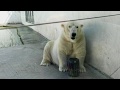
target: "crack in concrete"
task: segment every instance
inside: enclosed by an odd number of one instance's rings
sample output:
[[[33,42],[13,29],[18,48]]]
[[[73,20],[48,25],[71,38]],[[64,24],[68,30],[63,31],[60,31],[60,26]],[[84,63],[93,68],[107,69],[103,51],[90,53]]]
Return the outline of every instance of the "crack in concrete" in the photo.
[[[16,28],[17,32],[17,34],[19,37],[22,44],[24,45],[24,43],[18,30],[18,28]]]
[[[120,68],[119,66],[110,76],[111,76],[117,72]]]
[[[94,69],[95,70],[103,75],[109,79],[114,79],[112,77],[101,71],[88,63],[85,63],[85,65],[87,65]]]

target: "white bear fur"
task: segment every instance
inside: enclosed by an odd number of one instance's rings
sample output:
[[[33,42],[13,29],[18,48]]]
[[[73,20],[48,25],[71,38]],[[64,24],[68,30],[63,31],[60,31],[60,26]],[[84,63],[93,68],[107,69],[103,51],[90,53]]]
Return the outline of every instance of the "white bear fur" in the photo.
[[[63,28],[61,35],[59,36],[57,40],[49,41],[44,48],[43,57],[43,59],[40,65],[46,65],[44,66],[51,64],[49,63],[53,63],[59,66],[59,71],[67,71],[67,67],[66,62],[67,64],[66,60],[69,58],[78,58],[80,63],[80,72],[86,72],[86,70],[84,66],[84,62],[86,54],[86,43],[84,34],[82,30],[83,25],[80,24],[76,22],[69,22],[61,25]],[[71,39],[72,32],[76,33],[76,36],[74,40]]]

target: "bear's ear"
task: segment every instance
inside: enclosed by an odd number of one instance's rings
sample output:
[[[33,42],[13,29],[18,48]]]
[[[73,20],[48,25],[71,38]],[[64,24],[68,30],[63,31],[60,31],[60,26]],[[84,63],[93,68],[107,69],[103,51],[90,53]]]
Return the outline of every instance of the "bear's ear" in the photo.
[[[62,24],[61,25],[64,29],[64,24]]]
[[[81,24],[80,26],[82,29],[83,25],[83,24]]]

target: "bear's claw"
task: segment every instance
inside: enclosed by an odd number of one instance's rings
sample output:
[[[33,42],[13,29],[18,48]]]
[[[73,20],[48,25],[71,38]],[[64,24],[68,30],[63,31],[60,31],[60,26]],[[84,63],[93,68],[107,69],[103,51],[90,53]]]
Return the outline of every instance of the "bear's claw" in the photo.
[[[59,67],[59,71],[64,72],[66,72],[68,69],[64,67]]]
[[[42,63],[39,65],[43,66],[49,66],[51,64],[47,62],[41,62]]]
[[[82,73],[86,72],[86,70],[84,66],[83,66],[81,67],[80,68],[80,72]]]

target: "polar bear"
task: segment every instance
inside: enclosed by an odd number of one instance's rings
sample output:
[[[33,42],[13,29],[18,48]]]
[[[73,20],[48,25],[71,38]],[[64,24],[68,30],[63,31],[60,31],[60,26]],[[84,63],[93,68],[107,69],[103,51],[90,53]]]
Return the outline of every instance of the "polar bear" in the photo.
[[[43,53],[43,59],[40,65],[47,66],[51,64],[49,63],[57,64],[59,67],[59,71],[65,72],[66,70],[67,72],[67,59],[70,58],[78,58],[80,63],[79,66],[80,64],[80,72],[86,72],[86,68],[84,66],[84,61],[86,54],[86,43],[84,33],[82,29],[83,27],[83,25],[76,22],[72,22],[74,21],[62,24],[61,25],[63,29],[61,34],[57,39],[57,40],[50,41],[45,45]]]

